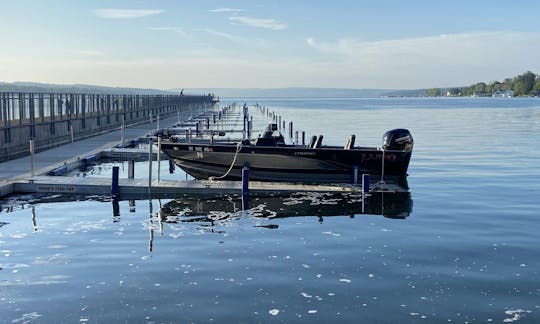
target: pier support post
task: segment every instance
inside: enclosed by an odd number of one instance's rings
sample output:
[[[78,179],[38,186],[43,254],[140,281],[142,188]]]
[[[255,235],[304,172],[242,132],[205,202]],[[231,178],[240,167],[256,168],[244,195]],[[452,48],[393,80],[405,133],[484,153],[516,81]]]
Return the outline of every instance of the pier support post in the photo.
[[[293,137],[293,122],[291,122],[293,121],[289,122],[289,138],[292,139]]]
[[[134,169],[135,161],[133,160],[129,160],[128,163],[128,179],[134,179]]]
[[[302,131],[302,145],[305,145],[305,131]]]
[[[161,154],[161,144],[162,138],[161,134],[159,135],[158,136],[158,143],[157,160],[157,181],[159,184],[160,180],[160,172]]]
[[[153,142],[151,137],[149,140],[149,167],[148,186],[148,192],[149,196],[151,194],[152,178],[152,168],[153,150]]]
[[[117,166],[113,166],[112,173],[112,180],[111,191],[111,195],[113,199],[117,199],[119,195],[119,167]]]
[[[35,174],[34,166],[35,152],[35,147],[34,138],[32,137],[30,137],[29,144],[30,157],[30,161],[31,177],[34,178]]]
[[[370,175],[368,174],[362,174],[362,193],[365,194],[369,193],[370,189],[369,187],[370,185]]]
[[[354,186],[356,186],[358,185],[359,169],[358,165],[353,165],[352,174],[353,181],[352,182]]]
[[[124,118],[122,115],[121,131],[121,143],[123,146],[125,139],[124,131],[125,125],[125,123]]]
[[[242,170],[242,189],[241,193],[242,197],[242,209],[244,210],[249,209],[249,167],[245,164]]]
[[[174,161],[171,159],[168,160],[169,164],[169,173],[172,174],[174,173],[175,167]]]

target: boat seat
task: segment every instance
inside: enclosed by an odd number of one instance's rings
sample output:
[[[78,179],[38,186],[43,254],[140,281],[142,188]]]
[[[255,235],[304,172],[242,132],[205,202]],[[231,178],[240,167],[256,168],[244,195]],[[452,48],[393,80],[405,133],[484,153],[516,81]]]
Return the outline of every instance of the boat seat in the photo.
[[[274,137],[258,137],[256,141],[255,146],[276,146],[276,141]]]
[[[346,143],[344,147],[345,150],[349,150],[353,148],[355,143],[355,135],[353,134],[349,136]]]
[[[319,135],[316,140],[314,144],[313,148],[320,148],[322,146],[323,136],[324,135]]]
[[[317,139],[317,137],[316,136],[312,136],[312,137],[309,142],[307,146],[309,148],[314,148],[315,143]]]

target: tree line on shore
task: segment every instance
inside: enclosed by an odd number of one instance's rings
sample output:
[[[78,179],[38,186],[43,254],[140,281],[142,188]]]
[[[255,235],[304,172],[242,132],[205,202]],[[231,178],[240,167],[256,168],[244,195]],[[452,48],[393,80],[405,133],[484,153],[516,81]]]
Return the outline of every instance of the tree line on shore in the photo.
[[[440,96],[491,96],[499,92],[511,91],[512,96],[540,96],[540,76],[530,71],[528,71],[512,78],[505,78],[502,82],[496,81],[492,81],[488,83],[481,82],[465,87],[459,87],[447,89],[441,88],[432,88],[426,90],[426,95],[431,97]]]

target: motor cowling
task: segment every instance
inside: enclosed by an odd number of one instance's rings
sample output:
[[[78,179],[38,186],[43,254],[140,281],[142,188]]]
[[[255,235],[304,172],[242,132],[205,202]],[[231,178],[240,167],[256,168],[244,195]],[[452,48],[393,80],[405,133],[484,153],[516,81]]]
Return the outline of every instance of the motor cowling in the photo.
[[[413,145],[413,138],[410,132],[406,129],[394,129],[386,132],[383,136],[383,149],[388,150],[399,150],[412,151]]]

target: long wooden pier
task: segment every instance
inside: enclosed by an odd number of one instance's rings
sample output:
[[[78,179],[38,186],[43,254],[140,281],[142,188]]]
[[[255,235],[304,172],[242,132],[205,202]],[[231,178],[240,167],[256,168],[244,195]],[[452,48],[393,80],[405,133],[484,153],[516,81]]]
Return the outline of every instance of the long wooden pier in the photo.
[[[40,151],[109,131],[143,123],[153,122],[174,115],[185,119],[190,114],[197,111],[203,111],[210,108],[217,102],[213,96],[197,95],[157,95],[62,93],[20,93],[0,92],[0,162],[30,154],[29,140],[34,138],[34,146],[36,151]]]

